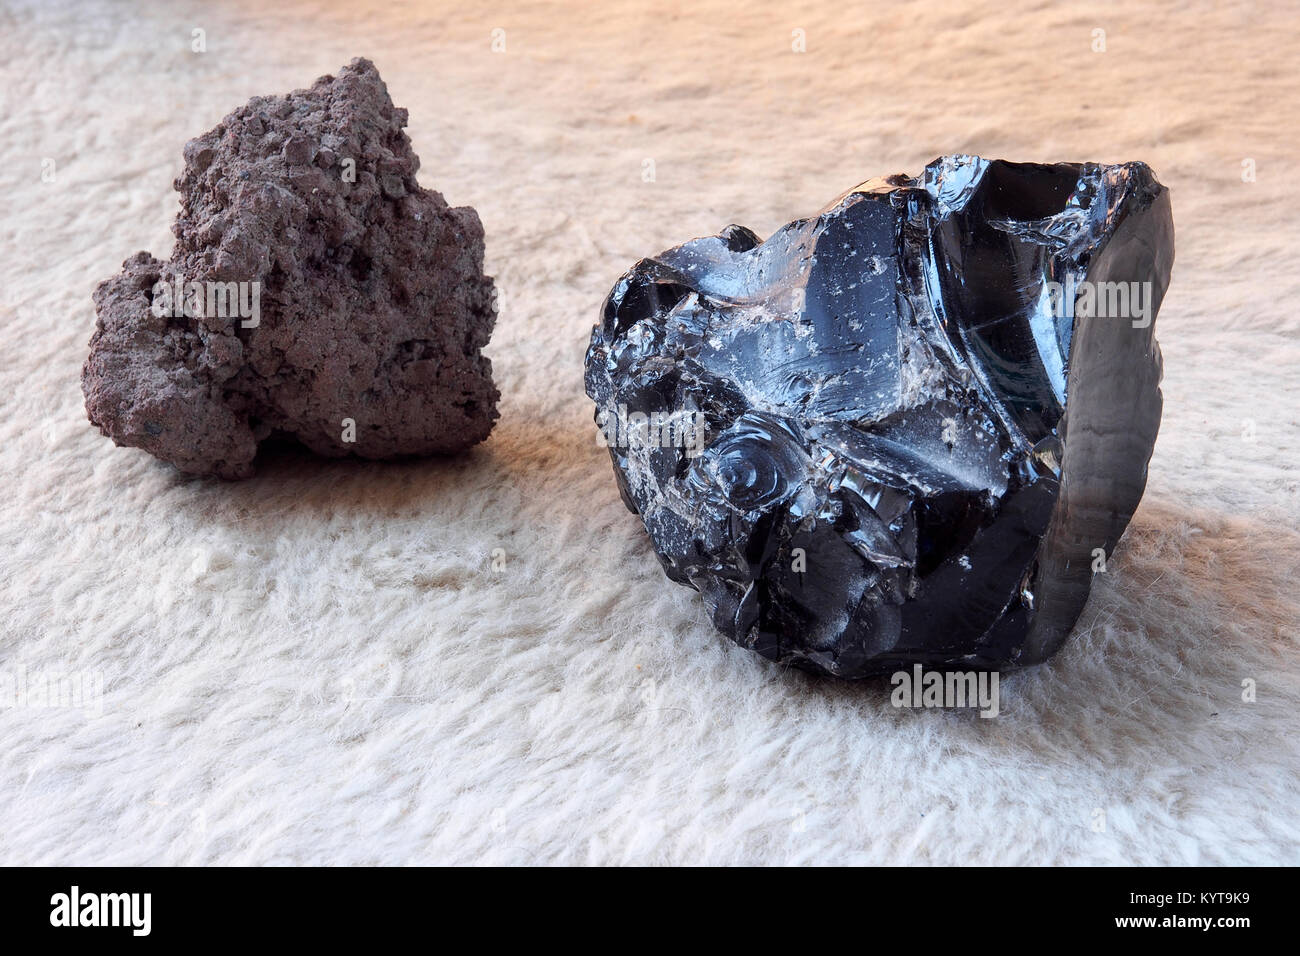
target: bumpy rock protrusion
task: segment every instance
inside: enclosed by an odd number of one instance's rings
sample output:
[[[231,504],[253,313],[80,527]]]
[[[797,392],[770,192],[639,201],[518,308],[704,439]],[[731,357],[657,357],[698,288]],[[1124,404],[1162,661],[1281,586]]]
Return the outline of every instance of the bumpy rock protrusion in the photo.
[[[292,438],[319,455],[375,458],[457,452],[487,438],[497,414],[490,362],[480,354],[496,321],[493,282],[483,274],[483,228],[473,207],[450,208],[439,193],[421,188],[415,177],[419,162],[405,133],[407,110],[395,108],[373,63],[358,58],[336,75],[284,96],[256,97],[184,148],[185,170],[174,186],[182,194],[173,257],[165,262],[139,252],[94,293],[98,317],[82,379],[89,419],[119,445],[139,447],[189,473],[249,477],[260,441],[273,436]]]

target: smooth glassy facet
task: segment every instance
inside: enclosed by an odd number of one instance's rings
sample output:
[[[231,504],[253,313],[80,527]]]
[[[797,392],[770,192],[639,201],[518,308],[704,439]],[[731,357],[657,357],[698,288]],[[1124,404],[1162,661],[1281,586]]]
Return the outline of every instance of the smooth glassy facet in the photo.
[[[624,500],[642,519],[668,576],[703,593],[717,627],[734,641],[773,660],[843,677],[861,677],[917,663],[936,668],[981,669],[1038,663],[1061,646],[1083,607],[1099,556],[1109,555],[1140,500],[1161,414],[1161,359],[1152,329],[1173,265],[1173,232],[1168,193],[1145,164],[1022,164],[948,155],[914,179],[900,176],[867,182],[765,240],[737,225],[638,262],[612,289],[587,353],[586,382]]]

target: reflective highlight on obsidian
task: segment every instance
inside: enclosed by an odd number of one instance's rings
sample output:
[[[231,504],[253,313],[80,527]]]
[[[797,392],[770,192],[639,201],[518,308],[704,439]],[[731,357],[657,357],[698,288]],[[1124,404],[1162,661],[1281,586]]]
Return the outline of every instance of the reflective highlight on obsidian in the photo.
[[[1099,556],[1109,556],[1141,498],[1161,414],[1161,358],[1152,330],[1173,266],[1173,230],[1168,193],[1145,164],[1021,164],[950,155],[932,162],[918,178],[894,176],[861,184],[810,218],[791,222],[765,241],[735,225],[639,262],[611,290],[586,356],[586,388],[602,424],[612,417],[691,412],[705,421],[703,448],[656,441],[644,431],[609,448],[622,498],[642,519],[668,577],[703,593],[719,631],[771,660],[841,677],[864,677],[918,662],[936,668],[1000,668],[1040,662],[1061,647],[1084,606]]]

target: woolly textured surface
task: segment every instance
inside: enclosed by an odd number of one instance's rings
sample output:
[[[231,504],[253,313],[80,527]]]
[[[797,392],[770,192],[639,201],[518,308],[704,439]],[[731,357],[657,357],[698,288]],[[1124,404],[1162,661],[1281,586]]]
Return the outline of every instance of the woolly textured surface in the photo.
[[[900,3],[866,9],[726,3],[476,9],[405,2],[123,4],[8,0],[0,8],[0,210],[6,243],[0,270],[3,520],[0,524],[0,674],[11,686],[52,670],[103,681],[102,708],[0,706],[0,861],[8,863],[840,863],[1300,863],[1297,736],[1300,545],[1300,342],[1294,72],[1299,47],[1285,4],[1059,5]],[[665,580],[637,519],[622,507],[582,389],[582,351],[608,286],[637,258],[738,221],[765,235],[865,178],[959,151],[1024,160],[1148,161],[1171,190],[1179,251],[1157,332],[1165,357],[1165,415],[1145,500],[1093,594],[1076,636],[1052,662],[1002,680],[1002,715],[893,709],[886,680],[845,686],[774,668],[713,632],[697,595]],[[138,248],[168,253],[181,145],[253,95],[301,88],[360,54],[373,58],[410,123],[422,183],[480,211],[501,311],[489,354],[503,396],[493,436],[463,458],[396,464],[325,461],[281,451],[242,484],[186,478],[139,450],[116,448],[86,422],[77,377],[93,324],[92,287]],[[207,53],[191,53],[192,29],[206,30]]]

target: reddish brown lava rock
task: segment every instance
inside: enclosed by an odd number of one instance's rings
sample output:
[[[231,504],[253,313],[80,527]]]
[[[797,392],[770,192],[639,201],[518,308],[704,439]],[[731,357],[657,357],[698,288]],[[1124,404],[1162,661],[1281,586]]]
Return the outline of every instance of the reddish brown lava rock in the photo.
[[[337,74],[286,96],[256,97],[185,147],[175,251],[167,262],[140,251],[94,293],[98,317],[82,379],[89,419],[119,445],[139,447],[189,473],[249,477],[260,441],[273,436],[291,438],[320,455],[374,458],[456,452],[485,439],[498,415],[489,359],[480,355],[495,322],[494,283],[482,273],[483,229],[473,207],[450,208],[439,193],[418,186],[418,160],[405,133],[407,110],[395,108],[373,63],[358,58]]]

